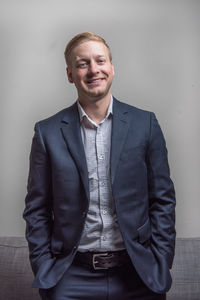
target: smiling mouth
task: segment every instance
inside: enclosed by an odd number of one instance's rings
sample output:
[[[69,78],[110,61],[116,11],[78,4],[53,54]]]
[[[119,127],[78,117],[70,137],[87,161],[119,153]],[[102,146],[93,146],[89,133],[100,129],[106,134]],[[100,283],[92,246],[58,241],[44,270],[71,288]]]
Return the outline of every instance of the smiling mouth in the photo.
[[[95,79],[89,80],[88,79],[87,84],[95,84],[99,83],[104,79],[102,78],[98,78],[100,79]]]

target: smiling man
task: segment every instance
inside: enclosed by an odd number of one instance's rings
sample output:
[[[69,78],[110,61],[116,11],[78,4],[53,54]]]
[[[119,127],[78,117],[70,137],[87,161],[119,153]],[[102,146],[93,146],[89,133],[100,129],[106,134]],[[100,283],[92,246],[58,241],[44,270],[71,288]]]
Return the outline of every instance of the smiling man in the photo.
[[[77,89],[79,101],[82,101],[84,104],[84,100],[95,101],[92,99],[100,100],[106,97],[108,104],[110,101],[110,89],[112,81],[114,74],[114,68],[108,50],[108,48],[101,42],[94,41],[90,41],[84,42],[75,47],[74,47],[73,51],[70,56],[70,61],[69,65],[67,69],[68,78],[71,83],[74,83]]]
[[[24,216],[27,224],[26,235],[29,244],[31,265],[35,276],[33,287],[39,287],[42,299],[73,299],[100,300],[107,299],[114,300],[139,299],[143,300],[166,299],[166,293],[171,285],[170,269],[173,261],[175,238],[175,197],[173,184],[170,178],[165,140],[154,114],[120,102],[111,95],[111,86],[114,74],[111,51],[104,39],[93,33],[86,32],[77,35],[68,44],[65,51],[68,79],[77,89],[78,99],[72,106],[43,121],[36,123],[30,159],[30,169]]]

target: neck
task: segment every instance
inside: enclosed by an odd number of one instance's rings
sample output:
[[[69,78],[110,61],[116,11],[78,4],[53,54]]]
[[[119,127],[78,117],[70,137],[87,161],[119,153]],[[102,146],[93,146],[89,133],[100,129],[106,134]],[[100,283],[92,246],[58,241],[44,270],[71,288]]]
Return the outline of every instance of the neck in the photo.
[[[105,97],[96,101],[87,101],[86,103],[85,99],[83,102],[80,98],[79,101],[80,103],[87,115],[97,124],[99,124],[105,117],[110,103],[111,95],[112,94],[110,94]]]

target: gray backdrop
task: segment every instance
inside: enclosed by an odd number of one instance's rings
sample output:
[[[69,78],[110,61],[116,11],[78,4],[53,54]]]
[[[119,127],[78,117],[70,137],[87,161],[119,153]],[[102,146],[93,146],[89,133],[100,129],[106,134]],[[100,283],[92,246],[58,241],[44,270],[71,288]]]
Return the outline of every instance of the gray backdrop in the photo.
[[[76,90],[67,81],[63,54],[66,43],[77,33],[84,31],[93,31],[103,36],[111,46],[116,73],[113,85],[112,92],[118,99],[144,109],[150,110],[155,112],[163,130],[168,145],[171,175],[176,187],[177,203],[177,230],[178,236],[185,237],[200,236],[200,203],[199,199],[200,191],[200,152],[199,115],[200,67],[200,39],[199,35],[200,23],[200,1],[196,0],[156,0],[97,0],[72,1],[30,0],[0,0],[0,17],[0,93],[1,97],[0,118],[0,138],[1,142],[0,151],[0,236],[24,235],[25,224],[22,217],[28,170],[28,160],[35,122],[51,115],[74,102],[76,98]]]

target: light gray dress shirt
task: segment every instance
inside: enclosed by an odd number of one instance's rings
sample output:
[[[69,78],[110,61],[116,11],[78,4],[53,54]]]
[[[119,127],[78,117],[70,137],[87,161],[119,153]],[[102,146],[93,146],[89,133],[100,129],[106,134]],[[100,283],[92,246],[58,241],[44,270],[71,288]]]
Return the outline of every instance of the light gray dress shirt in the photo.
[[[96,252],[100,251],[117,251],[125,248],[125,246],[120,232],[117,220],[114,202],[112,196],[110,180],[110,153],[111,141],[112,119],[112,113],[113,98],[111,98],[110,104],[105,119],[98,125],[88,117],[78,101],[77,101],[81,125],[81,132],[87,163],[89,184],[90,200],[88,212],[78,251],[92,251]]]

